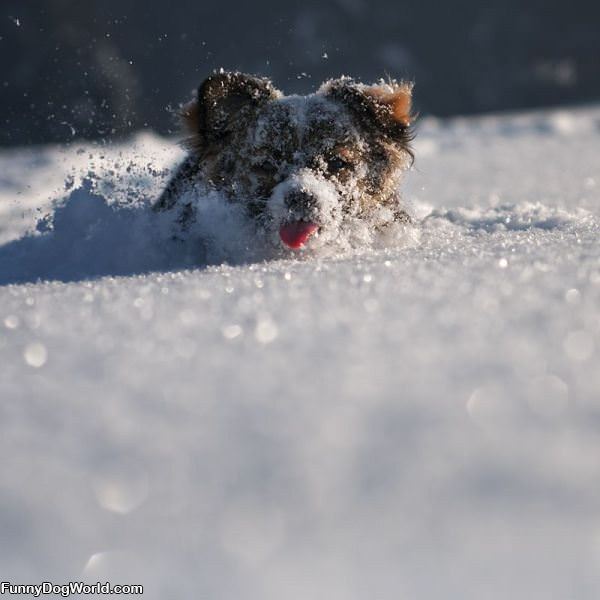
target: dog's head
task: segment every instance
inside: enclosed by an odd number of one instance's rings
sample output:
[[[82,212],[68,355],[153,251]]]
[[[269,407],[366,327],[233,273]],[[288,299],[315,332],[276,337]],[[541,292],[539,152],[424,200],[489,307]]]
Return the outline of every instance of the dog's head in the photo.
[[[316,238],[331,239],[346,218],[363,218],[383,207],[402,216],[396,194],[400,173],[411,163],[411,84],[392,82],[366,86],[347,78],[326,82],[316,93],[306,96],[285,96],[273,87],[269,80],[238,73],[224,72],[209,77],[199,88],[197,98],[183,109],[183,115],[191,135],[189,145],[198,157],[201,176],[230,197],[244,203],[250,213],[278,232],[284,244],[291,248],[299,248]]]

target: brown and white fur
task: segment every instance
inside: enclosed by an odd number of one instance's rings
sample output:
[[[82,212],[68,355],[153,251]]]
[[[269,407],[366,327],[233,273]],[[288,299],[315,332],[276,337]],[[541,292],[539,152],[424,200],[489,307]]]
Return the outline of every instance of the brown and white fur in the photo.
[[[154,206],[158,211],[177,210],[182,229],[196,218],[189,191],[199,184],[220,191],[229,201],[243,205],[247,214],[268,230],[278,233],[283,244],[294,249],[312,244],[316,239],[333,240],[346,219],[371,219],[375,228],[394,221],[408,222],[409,218],[400,200],[398,189],[401,175],[412,164],[411,102],[412,84],[394,81],[365,85],[345,77],[325,82],[316,93],[306,96],[285,96],[266,79],[235,72],[219,72],[207,78],[198,89],[197,97],[182,109],[182,117],[189,136],[186,143],[189,153]]]

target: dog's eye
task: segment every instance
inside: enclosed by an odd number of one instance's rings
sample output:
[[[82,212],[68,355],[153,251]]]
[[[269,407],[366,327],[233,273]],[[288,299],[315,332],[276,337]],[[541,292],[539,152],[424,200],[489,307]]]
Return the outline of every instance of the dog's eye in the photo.
[[[351,165],[350,163],[339,156],[334,156],[327,159],[327,164],[329,172],[334,173],[338,172],[342,170],[350,167]]]

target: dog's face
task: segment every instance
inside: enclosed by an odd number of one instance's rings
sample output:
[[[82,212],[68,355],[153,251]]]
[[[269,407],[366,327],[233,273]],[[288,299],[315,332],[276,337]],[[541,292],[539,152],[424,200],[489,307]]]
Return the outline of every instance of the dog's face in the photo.
[[[366,86],[344,79],[327,82],[316,93],[306,97],[294,96],[285,97],[266,80],[237,73],[221,73],[210,78],[200,87],[197,100],[184,108],[184,116],[193,134],[189,144],[198,157],[200,176],[233,199],[245,203],[250,214],[262,220],[266,226],[278,232],[283,243],[291,248],[298,248],[316,239],[327,240],[335,236],[340,225],[348,218],[364,218],[383,207],[403,218],[396,194],[400,174],[411,163],[410,130],[411,87],[407,84],[386,84]]]

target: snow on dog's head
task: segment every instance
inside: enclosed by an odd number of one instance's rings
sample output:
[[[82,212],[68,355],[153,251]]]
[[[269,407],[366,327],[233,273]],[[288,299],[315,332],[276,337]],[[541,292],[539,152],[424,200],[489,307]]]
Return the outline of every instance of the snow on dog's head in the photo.
[[[246,211],[287,247],[294,249],[334,242],[348,230],[356,228],[356,220],[380,228],[395,221],[405,222],[409,219],[399,199],[398,186],[401,174],[411,163],[411,84],[391,82],[367,86],[346,78],[328,81],[315,93],[307,96],[284,96],[268,80],[238,73],[218,73],[208,78],[199,88],[197,98],[184,108],[183,115],[191,135],[187,143],[191,153],[184,166],[158,202],[158,208],[170,208],[176,204],[172,196],[180,190],[183,181],[203,181],[245,207]]]

